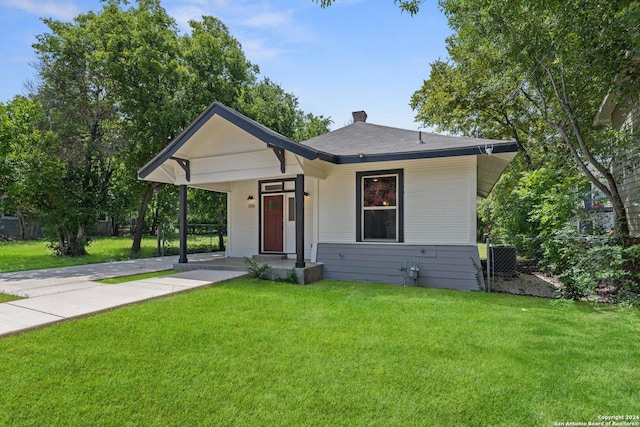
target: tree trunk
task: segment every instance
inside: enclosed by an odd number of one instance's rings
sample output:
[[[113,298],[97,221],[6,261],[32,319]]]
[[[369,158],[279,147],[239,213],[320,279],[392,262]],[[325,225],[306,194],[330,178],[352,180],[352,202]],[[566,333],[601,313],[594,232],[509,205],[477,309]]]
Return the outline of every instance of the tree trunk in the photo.
[[[64,233],[59,231],[57,234],[58,234],[58,246],[59,255],[62,256],[66,256],[67,245],[66,240]]]
[[[75,241],[72,243],[70,243],[70,255],[75,256],[81,256],[87,254],[86,248],[87,242],[87,223],[82,223],[78,226],[78,230],[75,237]]]
[[[158,226],[157,231],[156,229],[157,247],[156,256],[161,256],[163,255],[162,250],[161,228],[161,226]]]
[[[27,240],[27,231],[26,220],[22,210],[18,209],[16,213],[17,219],[18,217],[20,236],[20,240]]]
[[[621,197],[615,180],[610,173],[606,177],[609,183],[609,187],[611,191],[611,196],[610,198],[614,212],[615,232],[623,237],[629,237],[630,232],[627,213],[627,209]]]
[[[112,216],[111,219],[111,236],[117,237],[119,233],[118,232],[118,224],[115,218],[115,216]]]
[[[151,231],[151,234],[157,234],[157,232],[159,225],[159,203],[156,203],[155,210],[154,208],[153,215],[153,220],[150,231]]]
[[[544,121],[558,132],[562,137],[573,158],[583,173],[611,202],[614,210],[615,226],[615,232],[624,237],[629,236],[629,228],[627,211],[618,189],[618,184],[615,178],[607,166],[603,164],[591,153],[583,135],[581,124],[575,113],[575,107],[571,104],[569,95],[566,89],[566,83],[563,74],[557,80],[551,71],[541,60],[537,63],[542,67],[549,78],[556,100],[565,114],[573,134],[566,127],[564,123],[555,123],[550,120],[547,113],[547,103],[543,95],[543,90],[540,81],[535,81],[539,86],[537,90],[542,102],[543,107],[542,112]],[[601,181],[597,175],[601,176],[606,180],[606,184]],[[593,173],[588,166],[592,166],[598,173]],[[575,144],[571,137],[575,138]]]
[[[139,254],[141,250],[141,243],[144,224],[144,220],[148,205],[151,198],[154,194],[165,186],[165,184],[152,182],[148,186],[145,194],[143,198],[140,206],[138,215],[133,235],[133,241],[131,251],[135,254]]]

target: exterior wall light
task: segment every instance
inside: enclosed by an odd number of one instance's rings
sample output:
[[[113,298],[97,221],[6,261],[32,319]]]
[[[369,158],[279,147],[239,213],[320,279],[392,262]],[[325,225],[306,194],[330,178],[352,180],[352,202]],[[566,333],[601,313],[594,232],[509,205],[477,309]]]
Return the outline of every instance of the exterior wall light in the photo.
[[[256,207],[255,202],[253,195],[249,195],[247,199],[247,203],[249,208],[254,208]]]

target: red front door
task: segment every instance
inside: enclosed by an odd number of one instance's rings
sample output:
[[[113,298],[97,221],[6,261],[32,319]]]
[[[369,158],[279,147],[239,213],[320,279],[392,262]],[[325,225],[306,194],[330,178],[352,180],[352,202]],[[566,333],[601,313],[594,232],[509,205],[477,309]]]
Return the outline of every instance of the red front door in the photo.
[[[263,250],[266,252],[283,252],[283,195],[275,195],[273,196],[265,196],[263,200]]]

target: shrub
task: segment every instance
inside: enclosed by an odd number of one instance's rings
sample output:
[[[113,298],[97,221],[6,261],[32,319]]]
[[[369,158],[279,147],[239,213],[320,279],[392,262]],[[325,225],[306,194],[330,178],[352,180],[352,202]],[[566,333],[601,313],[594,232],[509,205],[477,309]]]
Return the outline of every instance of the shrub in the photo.
[[[632,246],[625,248],[620,239],[604,237],[593,237],[589,238],[572,236],[570,231],[565,229],[556,233],[555,238],[544,241],[541,262],[545,268],[557,276],[563,284],[560,294],[562,298],[577,300],[591,297],[598,291],[604,292],[613,298],[619,301],[625,300],[627,304],[637,304],[639,300],[640,286],[640,245]]]
[[[292,269],[288,270],[286,276],[278,279],[278,281],[281,281],[287,283],[297,284],[298,282],[298,277],[295,268],[290,268]]]
[[[298,284],[298,277],[295,268],[291,268],[284,277],[278,277],[274,275],[272,269],[268,264],[260,265],[255,261],[252,260],[247,257],[243,257],[244,262],[247,267],[247,270],[250,277],[261,280],[270,280],[287,283]]]
[[[247,257],[243,257],[244,262],[247,267],[248,274],[252,278],[263,280],[272,280],[271,267],[267,264],[259,265],[258,262],[252,260]]]

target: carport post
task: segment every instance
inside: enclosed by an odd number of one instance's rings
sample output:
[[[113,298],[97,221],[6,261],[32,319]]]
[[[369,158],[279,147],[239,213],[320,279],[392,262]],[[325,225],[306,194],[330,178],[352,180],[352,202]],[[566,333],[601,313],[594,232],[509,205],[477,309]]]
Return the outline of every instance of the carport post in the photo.
[[[179,206],[179,238],[180,242],[179,247],[179,263],[188,263],[187,256],[187,185],[180,185],[180,189],[179,198],[180,201]]]

